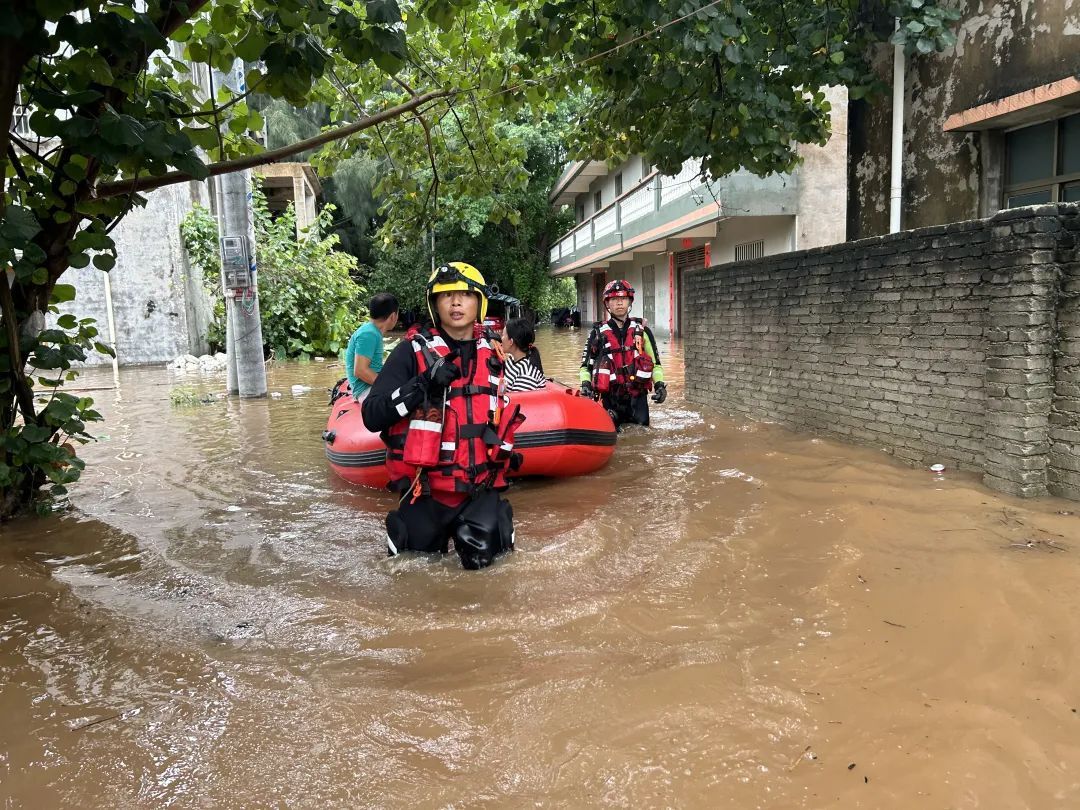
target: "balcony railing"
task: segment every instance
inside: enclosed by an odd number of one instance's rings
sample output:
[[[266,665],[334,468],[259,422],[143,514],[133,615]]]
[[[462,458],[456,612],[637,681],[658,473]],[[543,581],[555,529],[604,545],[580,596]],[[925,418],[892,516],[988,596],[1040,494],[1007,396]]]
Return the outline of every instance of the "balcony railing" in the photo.
[[[550,249],[550,263],[556,263],[589,246],[598,240],[621,231],[626,225],[657,211],[662,207],[689,194],[704,184],[700,177],[699,162],[695,160],[686,162],[676,176],[662,176],[655,172],[647,176],[613,202],[577,226]]]

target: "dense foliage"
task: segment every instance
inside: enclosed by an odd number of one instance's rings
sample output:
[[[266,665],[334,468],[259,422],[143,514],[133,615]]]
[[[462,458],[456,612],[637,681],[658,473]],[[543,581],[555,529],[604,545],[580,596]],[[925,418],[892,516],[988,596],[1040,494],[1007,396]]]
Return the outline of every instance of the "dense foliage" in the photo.
[[[558,306],[568,306],[577,299],[572,280],[552,278],[548,272],[549,247],[572,223],[572,213],[552,210],[547,197],[562,167],[562,139],[569,117],[565,107],[538,123],[496,123],[492,130],[502,141],[520,143],[526,152],[522,167],[526,175],[524,186],[502,196],[501,202],[516,213],[513,221],[508,217],[499,218],[495,211],[499,203],[494,192],[459,198],[448,196],[442,200],[434,226],[435,263],[464,259],[480,269],[489,284],[520,299],[526,307],[544,316]],[[377,252],[367,283],[370,289],[393,291],[409,309],[423,309],[422,289],[431,265],[430,237],[421,237],[398,243],[388,240]]]
[[[362,320],[364,291],[354,280],[356,261],[353,256],[337,249],[339,238],[330,230],[335,210],[333,206],[324,207],[313,225],[297,239],[295,211],[291,205],[275,218],[267,207],[265,196],[256,184],[253,190],[253,205],[259,278],[259,300],[263,338],[266,350],[279,358],[318,355],[338,355],[345,347],[351,334]],[[210,338],[220,344],[224,338],[224,305],[221,297],[220,260],[217,223],[208,210],[196,206],[181,224],[181,231],[191,260],[203,269],[206,289],[217,301]]]

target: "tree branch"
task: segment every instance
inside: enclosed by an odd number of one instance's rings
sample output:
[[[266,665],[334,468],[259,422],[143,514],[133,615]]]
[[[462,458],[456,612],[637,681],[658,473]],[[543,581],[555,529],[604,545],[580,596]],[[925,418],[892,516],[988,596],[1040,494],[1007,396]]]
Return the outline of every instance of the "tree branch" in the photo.
[[[15,133],[9,133],[11,140],[15,142],[27,155],[33,158],[47,168],[53,171],[54,173],[60,171],[57,167],[51,164],[34,149],[24,141]]]
[[[280,148],[240,158],[214,163],[207,166],[209,176],[215,176],[274,163],[297,154],[349,136],[411,112],[433,100],[456,95],[458,90],[429,92],[356,122]],[[147,191],[199,178],[187,172],[173,171],[162,175],[99,183],[96,189],[96,197],[101,198]]]
[[[352,103],[358,114],[365,115],[365,110],[353,93],[340,78],[331,65],[329,71],[333,81],[338,87],[349,99]],[[391,168],[396,168],[388,147],[387,143],[380,127],[376,125],[375,129],[383,148]]]
[[[9,143],[7,149],[8,156],[15,171],[19,178],[25,183],[29,184],[29,179],[21,165],[17,154],[15,151],[13,146]]]

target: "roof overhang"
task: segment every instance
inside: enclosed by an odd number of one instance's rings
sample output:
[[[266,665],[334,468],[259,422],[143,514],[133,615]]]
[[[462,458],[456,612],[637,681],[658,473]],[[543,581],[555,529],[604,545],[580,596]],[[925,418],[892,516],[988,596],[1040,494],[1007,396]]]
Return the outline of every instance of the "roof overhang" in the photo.
[[[591,184],[596,178],[607,174],[607,167],[604,161],[575,161],[567,165],[562,174],[556,182],[549,196],[549,201],[556,207],[572,204],[577,195],[587,192]]]
[[[1080,112],[1080,78],[1072,76],[994,101],[964,110],[949,116],[942,128],[947,132],[957,132],[1005,129],[1042,121],[1073,113]]]

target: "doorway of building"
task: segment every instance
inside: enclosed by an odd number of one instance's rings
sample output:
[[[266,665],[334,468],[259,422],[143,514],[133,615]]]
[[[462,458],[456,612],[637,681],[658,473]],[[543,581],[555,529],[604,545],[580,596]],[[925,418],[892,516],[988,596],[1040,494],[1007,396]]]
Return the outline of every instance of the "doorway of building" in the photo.
[[[675,287],[673,298],[675,306],[675,315],[673,327],[673,336],[683,337],[685,327],[686,293],[684,280],[685,274],[692,270],[703,269],[706,265],[706,245],[674,253],[673,261],[674,267],[673,280]]]
[[[603,304],[603,291],[606,284],[606,272],[601,272],[594,275],[595,321],[605,321],[607,318],[607,314]]]
[[[655,267],[652,265],[648,265],[642,268],[642,283],[641,296],[642,306],[642,315],[647,325],[654,326],[655,316]]]

